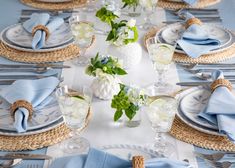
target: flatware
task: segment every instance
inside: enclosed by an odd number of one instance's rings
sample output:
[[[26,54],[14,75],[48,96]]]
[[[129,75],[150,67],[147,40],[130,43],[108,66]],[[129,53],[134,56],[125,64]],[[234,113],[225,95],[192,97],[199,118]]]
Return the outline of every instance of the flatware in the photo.
[[[207,23],[211,23],[222,22],[222,19],[200,19],[202,22]],[[181,23],[182,22],[183,24],[183,20],[175,19],[177,20],[172,20],[164,21],[161,23],[166,24]]]
[[[194,152],[196,156],[200,157],[200,158],[212,161],[218,161],[224,157],[226,155],[230,156],[231,157],[235,157],[235,153],[225,153],[219,152],[211,154],[206,154],[195,152]]]
[[[176,85],[183,86],[196,86],[203,85],[207,85],[212,83],[212,81],[204,81],[200,82],[180,82],[176,83]],[[231,80],[228,80],[233,84],[235,84],[235,79]]]
[[[46,76],[42,75],[0,75],[0,79],[40,79],[45,78],[51,76],[57,76],[57,73],[55,73],[55,74]]]
[[[17,165],[18,164],[23,160],[20,158],[15,158],[13,159],[4,161],[4,162],[0,164],[0,168],[10,168]]]
[[[212,72],[217,69],[213,68],[205,68],[203,69],[183,69],[193,74],[205,72]],[[235,68],[231,67],[231,68],[224,67],[226,68],[220,68],[220,70],[222,70],[224,72],[235,72]]]
[[[41,74],[39,73],[43,73],[48,72],[46,71],[53,69],[50,67],[46,67],[32,68],[1,68],[0,66],[0,73],[4,73],[15,72],[32,72],[37,73]]]
[[[26,168],[39,168],[41,167],[37,164],[29,164],[29,166],[28,164]]]
[[[40,68],[49,67],[55,69],[70,68],[71,68],[71,67],[67,65],[51,64],[0,64],[0,68],[6,68],[4,67],[11,68]]]
[[[52,159],[52,157],[48,155],[44,154],[37,154],[21,153],[9,153],[5,155],[1,155],[0,158],[1,159],[15,159],[17,158],[25,160],[48,160]]]
[[[64,13],[77,13],[80,11],[72,10],[56,11],[51,11],[43,10],[29,9],[24,9],[22,10],[21,11],[21,15],[31,15],[33,13],[47,13],[51,15],[56,15]]]
[[[196,67],[211,67],[209,68],[214,67],[228,67],[226,68],[231,67],[235,67],[235,63],[212,63],[208,64],[210,63],[206,64],[189,64],[179,63],[176,65],[178,65],[184,68],[188,69],[192,69]]]
[[[227,161],[221,162],[217,162],[207,161],[209,164],[215,168],[230,168],[234,163]]]
[[[196,77],[200,79],[207,80],[212,80],[212,77],[210,73],[208,74],[209,73],[198,72],[200,73],[196,73],[195,76]],[[235,75],[224,75],[224,78],[229,79],[235,79]]]

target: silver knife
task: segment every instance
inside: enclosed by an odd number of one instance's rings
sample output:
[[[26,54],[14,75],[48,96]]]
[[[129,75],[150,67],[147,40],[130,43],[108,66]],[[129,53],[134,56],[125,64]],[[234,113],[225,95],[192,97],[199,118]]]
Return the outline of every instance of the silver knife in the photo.
[[[176,85],[183,86],[196,86],[203,85],[207,85],[212,83],[212,81],[205,81],[201,82],[180,82],[176,83]],[[235,80],[228,80],[233,84],[235,84]]]
[[[9,68],[7,67],[14,68],[37,68],[50,67],[55,69],[70,68],[71,68],[70,66],[66,65],[49,64],[0,64],[0,68],[6,67]]]
[[[0,159],[13,159],[20,158],[26,160],[48,160],[52,159],[52,157],[48,155],[42,154],[36,154],[20,153],[8,153],[10,154],[2,155],[1,154]]]
[[[42,75],[0,75],[0,79],[38,79],[45,78],[51,76],[55,76],[58,74],[55,74],[46,76]]]

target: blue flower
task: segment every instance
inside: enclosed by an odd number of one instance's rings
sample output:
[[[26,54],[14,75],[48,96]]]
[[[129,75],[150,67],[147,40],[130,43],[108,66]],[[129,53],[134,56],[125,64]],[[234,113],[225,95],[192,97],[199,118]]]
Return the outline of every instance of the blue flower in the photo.
[[[108,62],[109,58],[110,57],[103,57],[105,58],[101,59],[101,63],[104,64],[106,64]]]

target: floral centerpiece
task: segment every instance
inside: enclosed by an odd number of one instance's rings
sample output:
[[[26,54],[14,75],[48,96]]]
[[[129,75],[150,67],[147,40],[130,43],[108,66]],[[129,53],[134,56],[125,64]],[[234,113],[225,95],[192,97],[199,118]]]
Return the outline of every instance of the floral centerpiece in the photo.
[[[139,4],[139,0],[122,0],[123,4],[124,4],[122,8],[124,8],[128,7],[129,11],[129,15],[132,17],[135,17],[140,15],[141,13],[141,8]]]
[[[115,7],[115,4],[105,4],[104,6],[99,9],[96,13],[96,17],[98,17],[101,21],[106,23],[110,25],[111,25],[111,21],[112,22],[118,18],[119,18],[119,17],[121,13],[120,14],[120,9]]]
[[[142,90],[137,87],[132,87],[121,84],[120,85],[120,90],[117,95],[114,95],[112,100],[111,107],[115,109],[116,109],[116,111],[114,115],[114,121],[118,121],[122,116],[124,113],[128,119],[127,124],[129,126],[136,126],[138,125],[132,125],[131,121],[133,120],[133,119],[137,114],[142,106],[146,104],[147,100],[147,97]],[[134,121],[134,124],[139,124],[140,124],[140,119],[139,117],[139,123],[138,122],[138,121]]]
[[[116,58],[110,55],[100,55],[98,52],[95,58],[91,58],[91,63],[87,66],[86,70],[86,74],[96,77],[96,79],[94,79],[92,83],[91,88],[95,96],[101,99],[105,99],[106,100],[111,99],[113,95],[117,93],[119,90],[119,83],[121,83],[121,81],[115,76],[118,75],[126,75],[127,73],[123,68],[122,70],[122,65],[120,61]]]
[[[128,20],[130,21],[122,20],[117,23],[111,22],[111,29],[105,41],[109,41],[111,45],[109,48],[109,52],[118,57],[123,60],[124,68],[128,69],[137,64],[140,62],[142,55],[142,50],[141,46],[137,43],[138,39],[138,30],[136,26],[136,21],[133,19]]]

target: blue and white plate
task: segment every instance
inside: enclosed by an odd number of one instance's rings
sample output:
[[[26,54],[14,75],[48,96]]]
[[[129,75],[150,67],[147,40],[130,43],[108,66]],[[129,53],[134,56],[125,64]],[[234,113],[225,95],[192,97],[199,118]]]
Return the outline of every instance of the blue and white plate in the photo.
[[[51,99],[50,103],[41,108],[39,106],[33,113],[32,119],[28,121],[28,131],[38,129],[49,125],[55,122],[61,118],[62,118],[62,114],[59,108],[59,105],[54,95]],[[14,126],[13,125],[14,121],[13,118],[10,113],[10,104],[2,98],[0,98],[0,130],[13,131],[15,131],[16,130]]]
[[[46,42],[45,46],[42,48],[37,50],[33,50],[31,46],[32,38],[31,34],[25,31],[20,23],[15,25],[12,25],[4,29],[1,33],[1,41],[6,45],[12,48],[23,51],[30,52],[46,52],[53,51],[65,48],[73,43],[73,38],[69,28],[68,24],[65,24],[58,29],[54,31]]]
[[[164,157],[160,155],[160,154],[153,150],[145,147],[136,145],[122,144],[116,144],[114,145],[107,145],[102,147],[101,149],[111,154],[115,155],[119,157],[127,160],[131,160],[133,156],[143,156],[145,159],[146,160],[154,158]]]
[[[179,107],[177,115],[183,122],[199,131],[214,135],[224,136],[223,134],[219,133],[219,131],[217,127],[208,123],[205,119],[198,117],[198,115],[205,107],[206,106],[211,93],[209,90],[209,86],[199,86],[197,87],[193,87],[184,91],[177,96],[178,99],[180,104]]]
[[[216,49],[212,50],[205,54],[211,54],[223,51],[227,49],[233,45],[235,41],[234,37],[230,31],[222,27],[212,25],[204,23],[202,26],[202,28],[206,30],[212,37],[217,39],[222,43]],[[176,41],[181,38],[182,34],[185,30],[184,25],[181,23],[174,23],[176,24],[171,24],[160,29],[156,35],[159,39],[161,43],[162,42],[170,44],[174,44],[175,42]],[[175,51],[179,53],[186,53],[177,45],[176,49]]]

